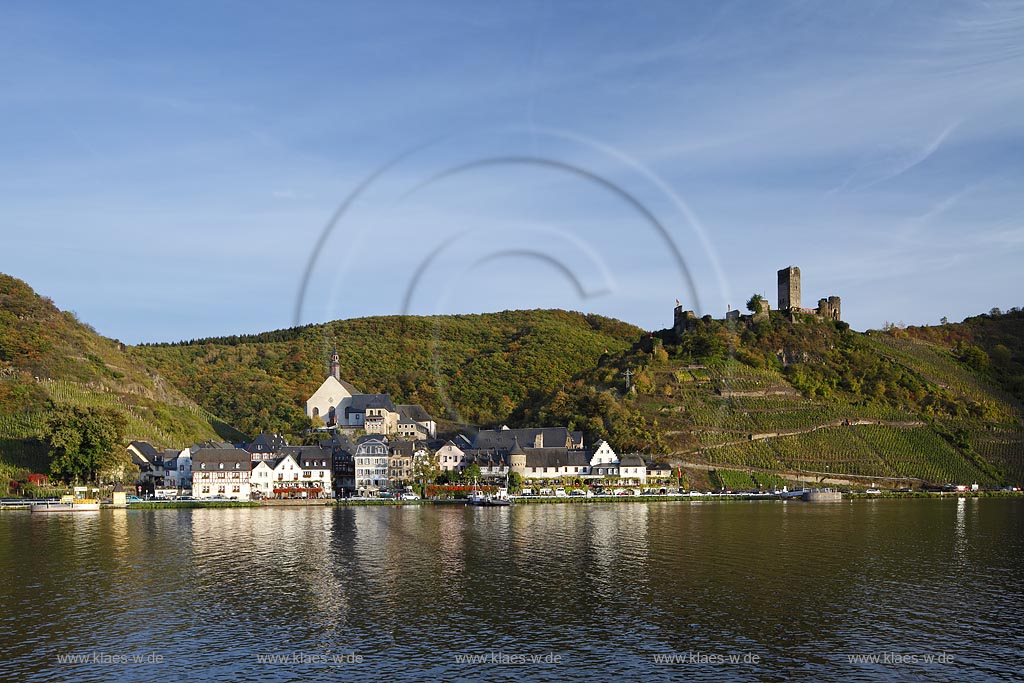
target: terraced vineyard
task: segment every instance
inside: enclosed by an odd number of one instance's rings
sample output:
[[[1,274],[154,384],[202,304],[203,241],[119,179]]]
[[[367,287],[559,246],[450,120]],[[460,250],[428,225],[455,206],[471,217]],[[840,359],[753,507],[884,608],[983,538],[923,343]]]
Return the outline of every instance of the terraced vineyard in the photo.
[[[929,417],[882,400],[838,400],[832,397],[809,397],[798,392],[778,366],[753,367],[734,359],[657,364],[647,370],[654,378],[655,389],[634,399],[644,413],[656,416],[659,427],[669,436],[670,448],[687,460],[725,467],[868,477],[911,477],[935,483],[965,483],[996,484],[1007,478],[1024,481],[1024,436],[1019,405],[1000,388],[961,365],[950,353],[932,344],[878,333],[861,337],[867,348],[921,378],[916,382],[931,382],[946,402],[959,401],[965,412],[959,417]],[[970,445],[953,446],[948,436],[968,425]],[[728,480],[727,487],[740,487],[740,481]]]
[[[986,430],[972,433],[970,441],[975,451],[982,457],[1004,471],[1011,481],[1024,481],[1024,431],[1004,430]]]
[[[91,386],[63,380],[40,380],[39,384],[58,405],[70,407],[93,407],[116,408],[125,414],[127,423],[126,436],[128,440],[147,440],[158,446],[177,447],[204,440],[220,438],[211,425],[220,422],[195,405],[178,406],[158,403],[137,395],[116,393]],[[40,441],[45,415],[41,410],[35,410],[12,415],[0,415],[0,460],[45,473],[48,469],[48,458]]]
[[[919,373],[927,379],[951,391],[968,398],[988,408],[995,419],[1004,424],[1013,425],[1018,424],[1024,413],[1015,399],[995,385],[982,379],[954,360],[950,354],[931,343],[907,338],[899,338],[886,334],[875,333],[868,335],[868,339],[877,344],[881,352],[889,355],[895,360]]]
[[[712,487],[717,489],[738,490],[750,490],[756,487],[752,478],[748,473],[732,470],[720,469],[722,470],[714,470],[709,473],[709,477]]]

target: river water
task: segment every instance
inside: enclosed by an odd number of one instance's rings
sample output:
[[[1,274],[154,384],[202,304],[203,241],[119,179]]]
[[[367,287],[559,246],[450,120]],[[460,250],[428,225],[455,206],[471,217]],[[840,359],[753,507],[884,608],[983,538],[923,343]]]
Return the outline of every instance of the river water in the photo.
[[[417,506],[398,507],[124,510],[65,515],[0,512],[0,681],[426,681],[873,680],[1022,680],[1024,673],[1024,499],[857,500],[835,504],[769,501],[522,505],[512,509]]]

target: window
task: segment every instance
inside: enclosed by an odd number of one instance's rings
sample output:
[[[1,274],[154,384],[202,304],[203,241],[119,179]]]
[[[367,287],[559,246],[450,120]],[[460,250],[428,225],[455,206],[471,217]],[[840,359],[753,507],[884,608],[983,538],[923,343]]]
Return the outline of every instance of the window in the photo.
[[[240,469],[240,463],[235,462],[235,468],[236,470]]]
[[[222,462],[223,463],[219,463],[219,469],[223,470],[224,468],[224,463]]]
[[[206,463],[204,462],[200,464],[200,469],[206,469]]]

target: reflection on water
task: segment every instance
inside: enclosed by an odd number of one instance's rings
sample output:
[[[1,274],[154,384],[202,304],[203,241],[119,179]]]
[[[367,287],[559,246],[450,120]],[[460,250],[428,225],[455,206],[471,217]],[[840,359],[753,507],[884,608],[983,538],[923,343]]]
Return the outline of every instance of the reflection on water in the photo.
[[[622,680],[889,680],[1012,680],[1021,671],[1024,543],[1024,500],[863,501],[824,506],[792,502],[541,505],[502,509],[450,507],[323,508],[112,511],[77,516],[0,512],[0,643],[0,680],[53,681],[104,680],[478,680],[484,676],[525,681]],[[850,663],[849,655],[947,655],[954,664]],[[132,661],[110,664],[60,661],[69,654],[146,655],[155,651],[166,659],[160,664]],[[264,663],[259,656],[356,654],[362,663]],[[560,662],[466,664],[458,656],[529,656],[558,654]],[[757,663],[663,662],[661,656],[756,654]]]

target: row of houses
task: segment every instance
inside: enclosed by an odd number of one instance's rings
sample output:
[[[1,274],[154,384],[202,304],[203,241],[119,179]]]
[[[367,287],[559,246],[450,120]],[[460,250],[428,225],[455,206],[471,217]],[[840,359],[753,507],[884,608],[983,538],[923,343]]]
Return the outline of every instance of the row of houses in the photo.
[[[608,442],[600,441],[591,449],[585,447],[583,433],[563,427],[482,430],[471,436],[461,434],[445,442],[436,442],[437,424],[419,404],[395,405],[388,394],[363,394],[340,376],[340,360],[336,349],[331,355],[329,376],[306,402],[306,413],[317,427],[311,433],[319,437],[315,445],[291,446],[280,434],[264,433],[243,447],[211,440],[180,450],[157,450],[148,442],[133,441],[127,450],[140,471],[139,492],[188,494],[198,498],[320,498],[379,495],[383,491],[401,490],[433,471],[460,473],[476,465],[483,480],[499,480],[516,473],[527,483],[559,479],[612,480],[625,485],[645,485],[649,479],[667,479],[672,470],[665,464],[650,462],[638,454],[617,455]]]
[[[555,480],[585,480],[631,486],[645,486],[649,481],[669,479],[673,472],[667,464],[650,462],[638,454],[617,455],[608,441],[599,441],[592,449],[585,448],[582,435],[562,427],[534,429],[503,429],[483,430],[472,436],[460,435],[443,443],[389,438],[385,435],[367,434],[353,440],[341,431],[330,432],[315,445],[291,446],[278,434],[262,434],[244,448],[221,442],[206,442],[183,449],[159,451],[146,442],[132,441],[127,450],[140,470],[140,491],[152,494],[162,492],[191,495],[197,498],[322,498],[378,495],[385,491],[400,491],[414,483],[422,483],[428,472],[459,474],[476,464],[483,481],[504,479],[514,472],[527,484]]]
[[[262,434],[245,448],[218,442],[207,442],[179,450],[159,451],[146,442],[134,441],[128,446],[128,453],[139,468],[138,492],[153,495],[190,495],[198,499],[323,498],[370,495],[386,490],[401,490],[413,482],[413,459],[430,457],[425,442],[391,441],[386,436],[366,435],[354,442],[342,433],[334,433],[314,446],[291,446],[278,434]]]
[[[450,440],[438,449],[438,467],[444,471],[462,471],[474,464],[479,467],[482,475],[497,478],[516,472],[526,482],[550,479],[616,480],[623,485],[643,485],[654,479],[666,479],[672,476],[671,466],[656,462],[636,453],[618,456],[610,444],[602,439],[591,450],[584,447],[582,433],[570,431],[564,427],[515,429],[504,427],[498,430],[482,430],[472,441],[464,437]]]

